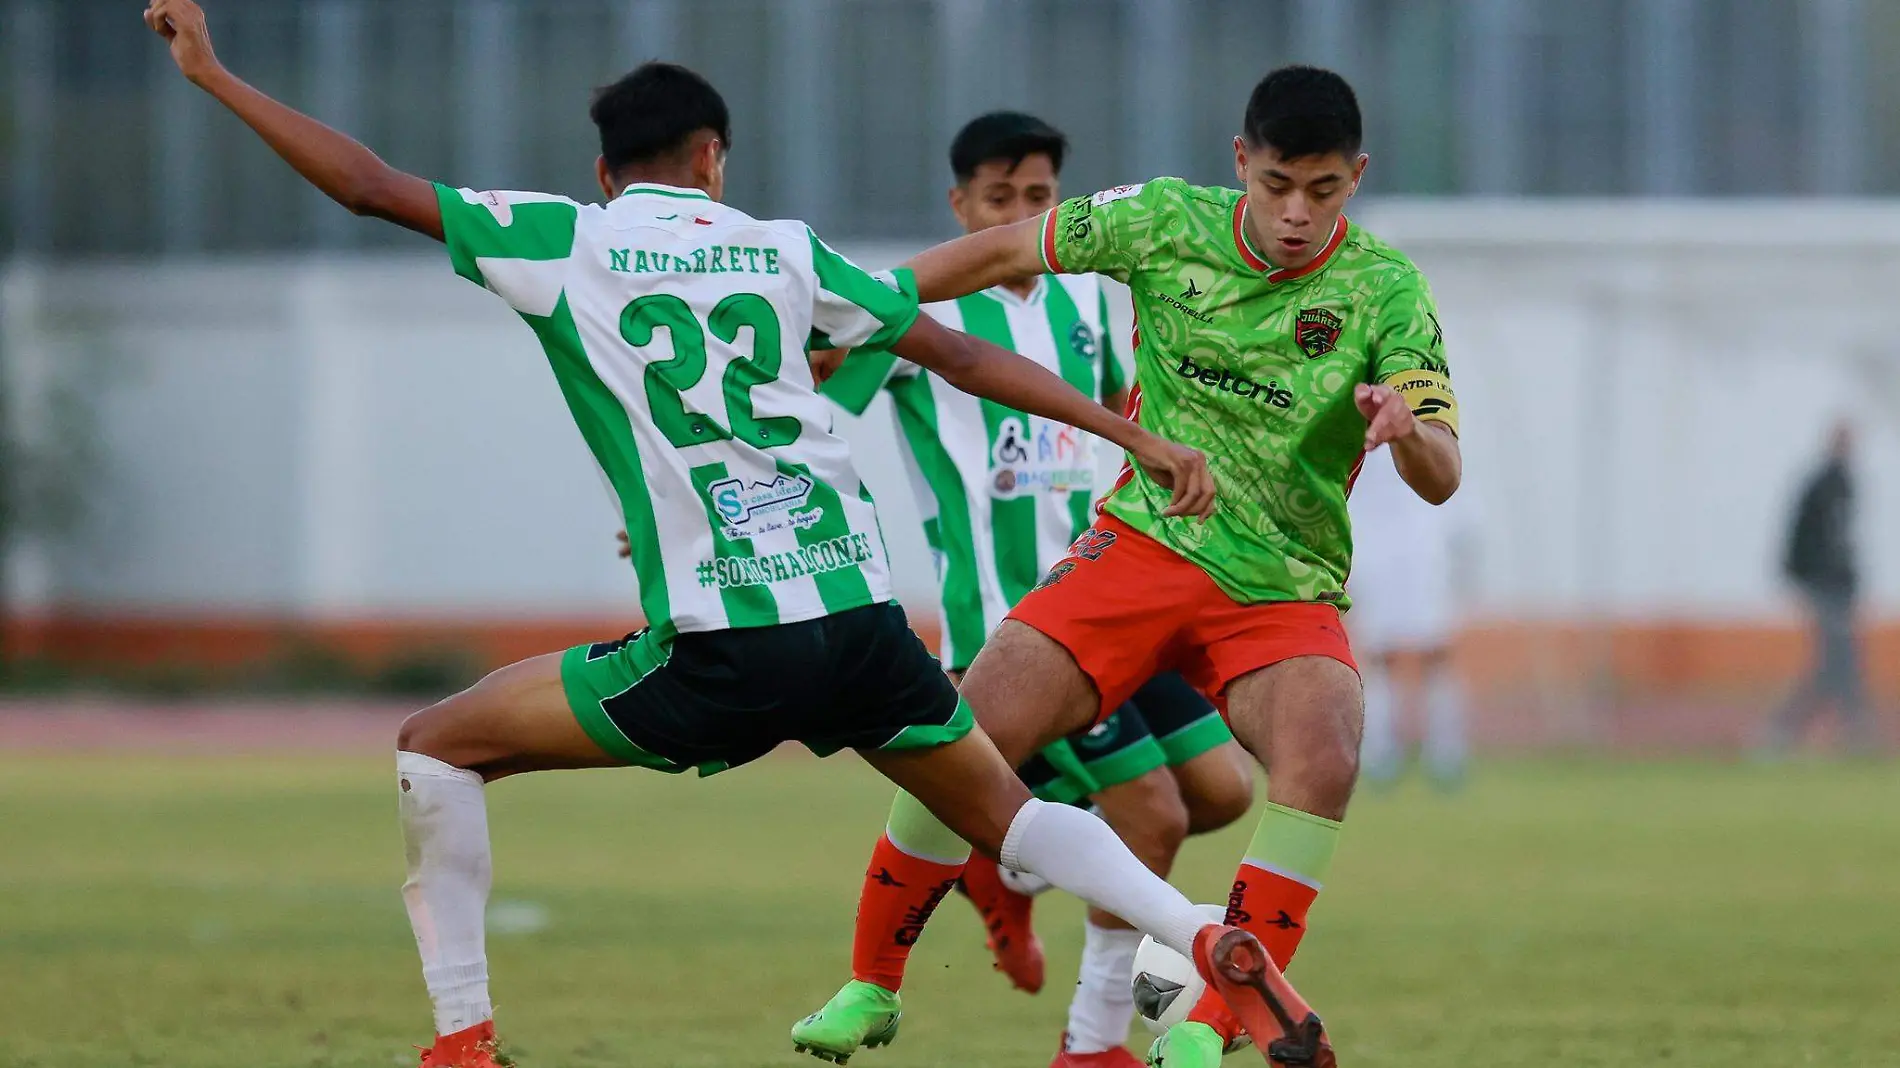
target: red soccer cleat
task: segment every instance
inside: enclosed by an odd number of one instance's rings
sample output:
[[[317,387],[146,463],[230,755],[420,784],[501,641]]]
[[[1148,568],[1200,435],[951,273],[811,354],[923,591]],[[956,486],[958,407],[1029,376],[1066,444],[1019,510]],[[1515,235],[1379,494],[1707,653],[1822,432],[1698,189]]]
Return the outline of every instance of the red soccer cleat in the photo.
[[[422,1050],[419,1068],[513,1068],[514,1063],[512,1059],[500,1054],[492,1019],[448,1035],[438,1035],[433,1047]]]
[[[1241,929],[1212,923],[1199,930],[1193,945],[1195,966],[1272,1064],[1306,1068],[1336,1068],[1336,1059],[1320,1018],[1288,982],[1253,935]]]
[[[1145,1068],[1144,1062],[1125,1048],[1118,1046],[1104,1051],[1084,1053],[1072,1052],[1067,1049],[1068,1035],[1063,1036],[1063,1048],[1051,1063],[1050,1068]]]
[[[981,914],[988,932],[987,943],[995,960],[995,969],[1004,973],[1016,988],[1032,994],[1039,992],[1044,984],[1046,963],[1042,944],[1035,934],[1031,921],[1033,898],[1011,890],[1003,884],[996,863],[974,855],[964,871],[961,885]]]

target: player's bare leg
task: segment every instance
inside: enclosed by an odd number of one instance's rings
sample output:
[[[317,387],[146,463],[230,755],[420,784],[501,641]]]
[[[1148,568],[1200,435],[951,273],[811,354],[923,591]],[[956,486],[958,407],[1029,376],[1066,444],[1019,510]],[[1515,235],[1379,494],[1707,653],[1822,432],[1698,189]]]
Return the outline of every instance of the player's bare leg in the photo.
[[[521,771],[618,765],[589,739],[570,710],[561,683],[560,653],[527,660],[496,671],[470,688],[409,717],[398,731],[399,810],[405,841],[408,874],[402,892],[422,960],[424,978],[434,1005],[437,1038],[422,1060],[423,1068],[486,1068],[507,1063],[496,1051],[484,945],[484,917],[492,875],[483,784]]]
[[[1359,678],[1350,666],[1328,657],[1308,656],[1284,661],[1236,679],[1227,689],[1229,721],[1237,740],[1268,770],[1268,806],[1229,896],[1228,922],[1257,935],[1267,952],[1258,959],[1236,960],[1234,968],[1202,968],[1212,988],[1185,1023],[1158,1041],[1149,1058],[1164,1057],[1170,1068],[1197,1068],[1218,1063],[1221,1052],[1244,1028],[1274,1064],[1329,1066],[1334,1058],[1322,1026],[1282,974],[1305,931],[1305,916],[1329,868],[1333,843],[1356,781],[1362,712]]]
[[[1242,818],[1252,809],[1255,797],[1255,761],[1237,742],[1229,742],[1169,768],[1188,816],[1188,836],[1210,833],[1228,826]]]

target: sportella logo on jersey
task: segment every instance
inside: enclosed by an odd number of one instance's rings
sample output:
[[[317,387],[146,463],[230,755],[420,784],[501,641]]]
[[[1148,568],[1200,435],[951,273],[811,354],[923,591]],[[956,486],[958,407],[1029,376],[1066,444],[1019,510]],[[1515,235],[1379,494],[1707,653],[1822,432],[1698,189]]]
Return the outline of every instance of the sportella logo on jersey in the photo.
[[[723,534],[730,539],[749,538],[779,530],[808,528],[823,519],[823,510],[818,508],[804,508],[814,486],[813,480],[803,475],[791,476],[780,473],[770,482],[753,482],[748,485],[741,479],[729,478],[709,483],[706,493],[723,525]]]
[[[998,422],[992,447],[991,496],[1001,499],[1010,499],[1042,492],[1057,493],[1092,490],[1094,473],[1092,457],[1081,432],[1070,426],[1033,417],[1027,426],[1020,417],[1010,416]]]

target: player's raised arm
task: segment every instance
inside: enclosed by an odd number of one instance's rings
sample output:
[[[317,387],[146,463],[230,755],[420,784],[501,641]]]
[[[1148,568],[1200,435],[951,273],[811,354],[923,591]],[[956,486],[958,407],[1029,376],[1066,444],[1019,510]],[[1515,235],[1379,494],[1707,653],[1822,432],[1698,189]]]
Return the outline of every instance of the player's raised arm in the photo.
[[[915,275],[918,299],[923,303],[944,301],[980,292],[1003,282],[1047,273],[1040,248],[1046,215],[969,234],[924,251],[904,265]]]
[[[1432,299],[1423,279],[1414,272],[1389,287],[1376,309],[1378,326],[1372,336],[1374,384],[1357,385],[1354,401],[1367,422],[1366,449],[1389,443],[1397,471],[1410,488],[1430,504],[1442,504],[1456,492],[1462,479],[1462,461],[1458,438],[1458,409],[1446,362],[1443,336]]]
[[[1106,408],[1033,361],[982,340],[944,327],[927,316],[919,316],[909,330],[890,347],[894,353],[937,373],[954,388],[1087,431],[1121,446],[1161,485],[1174,493],[1165,515],[1212,515],[1216,488],[1201,452],[1167,441]]]
[[[319,190],[355,214],[385,219],[438,240],[443,240],[440,206],[432,183],[392,168],[367,148],[343,134],[280,103],[234,76],[215,58],[203,10],[191,0],[152,0],[144,15],[147,25],[170,43],[171,55],[184,75],[248,124],[281,158]]]

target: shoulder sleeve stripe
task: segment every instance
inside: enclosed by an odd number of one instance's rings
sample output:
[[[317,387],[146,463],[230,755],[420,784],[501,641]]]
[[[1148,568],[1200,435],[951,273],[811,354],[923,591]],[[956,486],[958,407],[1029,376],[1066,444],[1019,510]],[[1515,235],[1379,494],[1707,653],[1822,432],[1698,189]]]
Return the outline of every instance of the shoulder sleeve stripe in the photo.
[[[1060,265],[1056,249],[1055,237],[1058,223],[1058,209],[1052,208],[1045,213],[1042,229],[1041,252],[1044,265],[1048,272],[1054,274],[1065,273]]]

